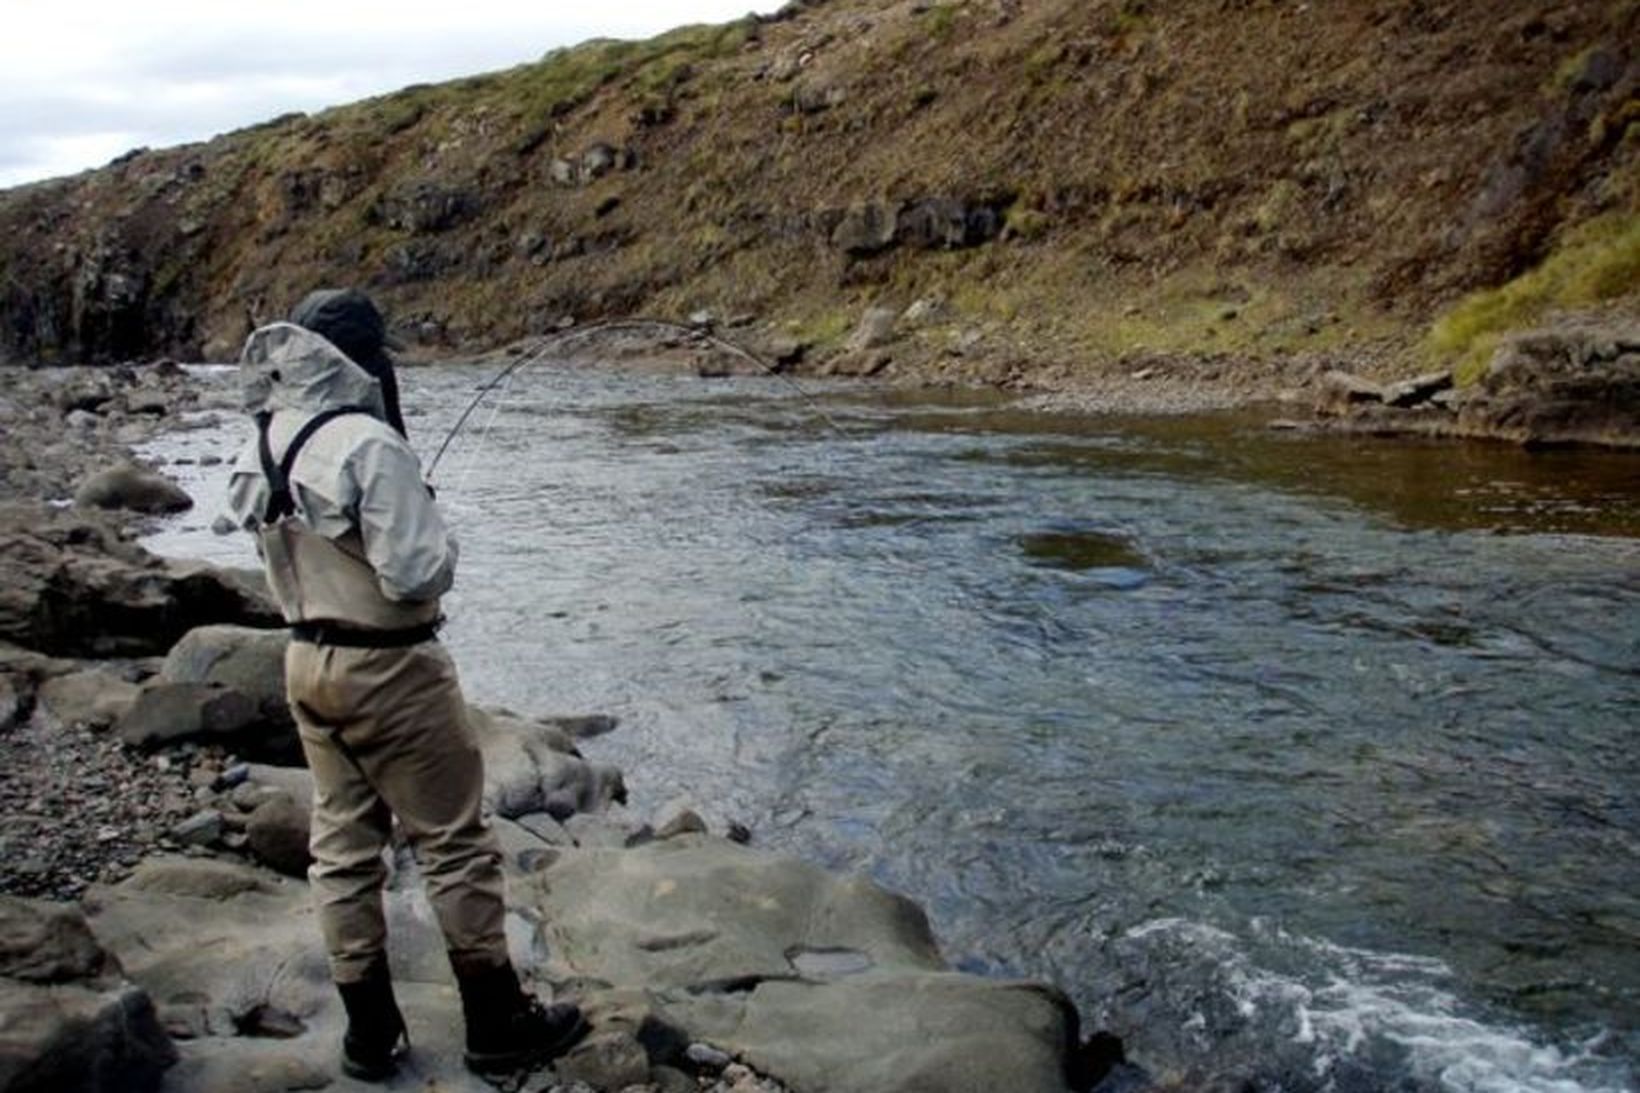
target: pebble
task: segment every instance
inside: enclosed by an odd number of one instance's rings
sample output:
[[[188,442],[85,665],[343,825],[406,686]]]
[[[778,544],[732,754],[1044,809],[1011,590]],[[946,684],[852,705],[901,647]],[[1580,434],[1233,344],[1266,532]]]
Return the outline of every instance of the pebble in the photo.
[[[203,847],[212,845],[221,841],[224,834],[224,819],[221,813],[213,809],[207,809],[196,813],[171,829],[171,837],[188,847]]]
[[[708,1044],[697,1042],[689,1045],[685,1053],[685,1058],[694,1065],[702,1069],[714,1071],[723,1071],[733,1063],[732,1056]]]

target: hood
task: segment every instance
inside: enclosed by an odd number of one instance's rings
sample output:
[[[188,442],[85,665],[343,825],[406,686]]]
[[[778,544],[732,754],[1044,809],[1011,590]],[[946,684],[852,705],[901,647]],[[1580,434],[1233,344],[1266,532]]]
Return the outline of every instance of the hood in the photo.
[[[322,336],[292,323],[276,322],[253,331],[240,354],[242,406],[249,413],[286,410],[307,414],[348,406],[362,407],[378,418],[385,420],[385,408],[380,383]]]

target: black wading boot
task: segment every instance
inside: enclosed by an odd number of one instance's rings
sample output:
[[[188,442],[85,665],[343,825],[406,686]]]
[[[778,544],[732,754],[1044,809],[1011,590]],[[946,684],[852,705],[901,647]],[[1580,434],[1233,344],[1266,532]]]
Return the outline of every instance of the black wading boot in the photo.
[[[523,991],[511,964],[479,969],[464,968],[457,964],[456,973],[463,1005],[466,1033],[466,1067],[482,1076],[504,1075],[551,1061],[580,1039],[589,1028],[578,1007],[570,1003],[543,1004]]]
[[[408,1046],[407,1034],[402,1016],[396,1004],[387,967],[383,963],[372,966],[365,978],[355,982],[336,984],[348,1017],[348,1026],[343,1040],[341,1068],[346,1075],[362,1081],[379,1082],[391,1077],[395,1071],[401,1044]]]

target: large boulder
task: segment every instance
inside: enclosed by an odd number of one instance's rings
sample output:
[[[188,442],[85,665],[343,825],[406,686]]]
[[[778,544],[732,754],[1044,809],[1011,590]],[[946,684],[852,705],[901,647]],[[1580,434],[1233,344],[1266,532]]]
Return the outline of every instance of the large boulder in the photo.
[[[126,461],[89,476],[79,485],[74,498],[76,505],[106,509],[125,509],[146,513],[173,513],[187,510],[193,506],[192,498],[178,485],[159,473],[134,462]]]
[[[148,750],[188,740],[206,740],[225,743],[230,738],[255,735],[254,731],[262,726],[258,709],[249,698],[232,689],[211,684],[175,683],[158,680],[145,685],[130,708],[115,725],[119,736],[127,745]]]
[[[527,719],[502,709],[471,706],[467,718],[484,756],[486,778],[485,801],[497,815],[509,818],[544,812],[596,812],[625,799],[626,791],[620,770],[612,766],[588,762],[581,756],[570,733],[553,719]]]
[[[0,896],[0,1093],[111,1093],[157,1089],[164,1070],[176,1059],[174,1048],[159,1024],[148,994],[122,980],[119,963],[98,943],[79,911],[67,906]]]
[[[701,835],[686,834],[630,849],[562,850],[545,869],[520,882],[521,897],[538,909],[548,949],[564,974],[651,992],[664,1021],[780,1078],[794,1093],[897,1093],[912,1089],[1065,1093],[1067,1063],[1078,1036],[1076,1014],[1065,996],[1045,985],[980,979],[947,970],[921,909],[859,877],[832,874],[798,861]]]
[[[161,655],[194,626],[217,622],[272,626],[281,620],[272,604],[235,577],[202,563],[175,564],[156,558],[125,540],[117,527],[92,509],[57,510],[44,505],[0,505],[0,640],[58,656],[100,657]]]
[[[160,675],[172,683],[210,684],[230,689],[254,701],[262,717],[272,725],[291,730],[294,724],[285,694],[284,658],[289,639],[288,630],[231,625],[208,625],[188,631],[167,654]]]

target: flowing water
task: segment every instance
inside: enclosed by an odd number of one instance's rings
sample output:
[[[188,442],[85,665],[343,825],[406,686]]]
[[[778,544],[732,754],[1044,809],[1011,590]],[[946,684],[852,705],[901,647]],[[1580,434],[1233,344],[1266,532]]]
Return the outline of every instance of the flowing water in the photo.
[[[535,712],[614,712],[623,728],[592,746],[625,769],[640,808],[686,795],[710,818],[746,821],[761,844],[866,873],[926,906],[948,956],[965,970],[1050,978],[1157,1073],[1253,1073],[1261,1090],[1593,1091],[1635,1089],[1640,1031],[1640,456],[1276,434],[1243,417],[1130,419],[1031,415],[996,400],[815,387],[824,414],[776,380],[615,375],[540,365],[479,409],[438,470],[440,498],[464,545],[447,635],[471,698]],[[412,437],[429,454],[483,377],[438,367],[404,373]],[[247,561],[248,541],[210,538],[206,509],[152,540],[162,552]],[[239,423],[165,439],[160,455],[229,454],[247,430]],[[219,488],[223,469],[183,465],[201,495]]]

